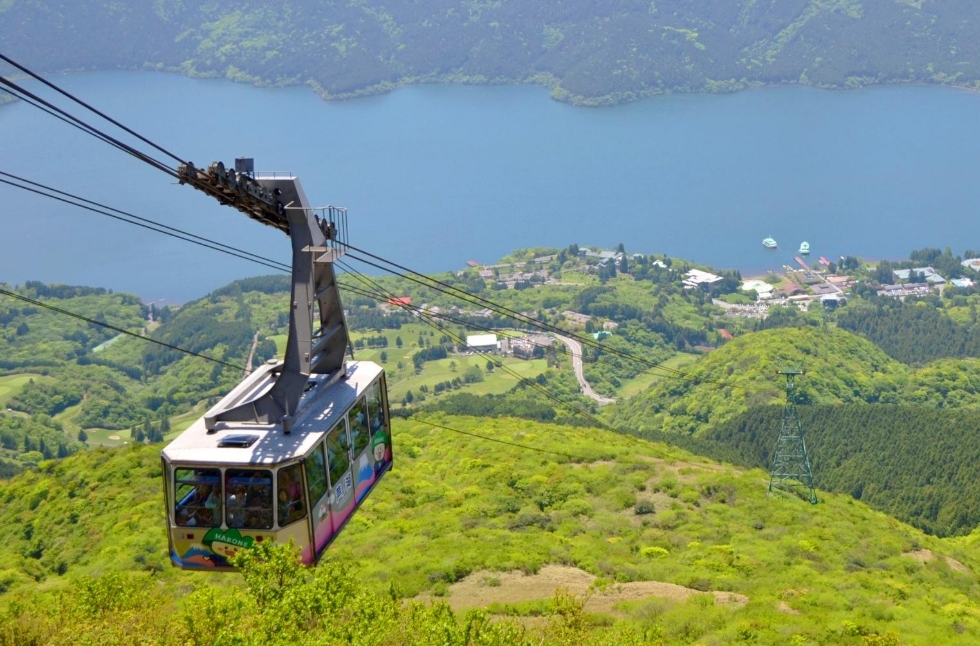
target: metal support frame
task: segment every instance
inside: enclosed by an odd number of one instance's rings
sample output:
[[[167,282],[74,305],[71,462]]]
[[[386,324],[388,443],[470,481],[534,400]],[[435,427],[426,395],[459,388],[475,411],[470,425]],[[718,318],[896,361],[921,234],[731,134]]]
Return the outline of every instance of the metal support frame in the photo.
[[[179,167],[180,183],[187,183],[256,220],[283,231],[290,237],[292,248],[292,280],[288,338],[284,361],[271,369],[276,375],[273,385],[259,394],[221,409],[211,409],[205,416],[205,426],[211,433],[219,422],[252,422],[264,424],[282,423],[284,433],[289,431],[311,374],[328,375],[328,383],[346,375],[346,357],[350,341],[333,265],[348,250],[346,210],[334,207],[312,209],[297,178],[281,173],[265,176],[253,174],[251,160],[236,160],[236,171],[228,170],[218,161],[205,172],[189,164]]]
[[[813,484],[812,473],[805,443],[804,436],[795,401],[796,377],[805,374],[803,370],[798,368],[777,370],[777,374],[786,376],[787,401],[782,414],[780,430],[773,459],[769,484],[767,492],[767,499],[776,488],[799,493],[812,504],[818,503]]]

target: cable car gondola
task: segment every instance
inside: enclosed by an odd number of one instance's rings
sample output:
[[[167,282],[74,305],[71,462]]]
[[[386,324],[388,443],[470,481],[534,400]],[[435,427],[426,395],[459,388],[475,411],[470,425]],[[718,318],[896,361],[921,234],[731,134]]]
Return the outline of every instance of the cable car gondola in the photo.
[[[303,563],[314,564],[393,463],[385,373],[377,363],[346,360],[349,338],[332,263],[346,251],[346,212],[330,207],[318,211],[310,207],[297,178],[287,175],[255,176],[250,160],[236,160],[235,172],[216,162],[206,172],[187,164],[179,168],[181,180],[290,235],[293,251],[291,303],[287,348],[283,362],[271,361],[250,375],[162,451],[171,561],[180,568],[202,570],[232,569],[228,559],[238,551],[261,541],[293,542],[300,548]]]

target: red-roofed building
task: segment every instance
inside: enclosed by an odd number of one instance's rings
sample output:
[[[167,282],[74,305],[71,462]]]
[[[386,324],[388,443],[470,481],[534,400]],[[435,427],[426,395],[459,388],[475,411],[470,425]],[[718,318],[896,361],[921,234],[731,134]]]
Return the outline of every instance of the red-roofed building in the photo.
[[[392,298],[387,301],[388,305],[399,306],[404,306],[411,305],[412,301],[411,297],[395,297],[397,298]]]
[[[719,331],[718,332],[721,337],[726,340],[731,340],[735,337],[726,329],[722,328],[717,330]]]

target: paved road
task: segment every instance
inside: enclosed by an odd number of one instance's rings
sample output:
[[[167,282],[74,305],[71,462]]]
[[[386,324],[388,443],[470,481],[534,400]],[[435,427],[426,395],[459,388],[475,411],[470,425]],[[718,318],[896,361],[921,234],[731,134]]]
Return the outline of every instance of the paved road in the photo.
[[[259,331],[256,331],[253,340],[246,364],[246,365],[243,377],[247,377],[251,372],[253,368],[252,364],[257,345],[259,338]]]
[[[593,399],[600,405],[615,403],[615,399],[602,396],[596,393],[584,378],[583,370],[582,351],[582,346],[578,341],[571,338],[556,334],[555,337],[564,343],[570,350],[572,357],[573,368],[581,389],[586,396]]]

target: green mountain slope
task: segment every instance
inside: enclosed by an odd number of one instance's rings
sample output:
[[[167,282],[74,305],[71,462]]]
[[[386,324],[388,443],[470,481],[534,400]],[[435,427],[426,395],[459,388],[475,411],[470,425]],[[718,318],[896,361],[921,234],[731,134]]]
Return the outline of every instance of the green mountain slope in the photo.
[[[647,391],[623,403],[610,414],[617,427],[639,432],[654,431],[700,434],[712,426],[722,424],[751,408],[785,402],[785,381],[776,373],[780,368],[801,365],[807,373],[798,381],[796,400],[799,404],[828,405],[858,403],[924,406],[939,409],[979,407],[980,380],[977,376],[980,363],[977,359],[944,359],[913,369],[891,358],[869,341],[842,329],[805,327],[773,329],[741,336],[685,368],[683,375],[669,375]]]
[[[336,585],[348,585],[349,612],[337,615],[332,630],[377,617],[376,638],[389,643],[431,643],[426,637],[393,630],[405,618],[389,599],[425,593],[452,597],[454,583],[474,574],[493,588],[493,573],[517,569],[533,574],[549,563],[580,569],[599,577],[595,595],[611,594],[630,581],[662,581],[701,591],[729,593],[724,604],[707,595],[654,597],[611,606],[610,614],[582,618],[574,640],[551,631],[536,643],[800,643],[974,643],[980,636],[980,610],[975,601],[980,560],[969,546],[927,536],[844,496],[826,494],[816,507],[794,498],[765,499],[765,473],[732,469],[669,448],[595,430],[508,420],[436,417],[440,425],[573,456],[542,453],[459,434],[415,420],[395,421],[396,470],[386,477],[331,550],[333,565],[352,574],[320,580],[321,598],[336,598]],[[65,635],[56,610],[85,619],[72,626],[76,642],[115,634],[120,644],[137,628],[144,643],[173,643],[193,628],[227,640],[253,644],[277,605],[257,606],[233,585],[238,577],[189,575],[166,567],[157,448],[133,447],[83,453],[0,484],[0,605],[8,608],[4,624],[25,629],[0,633],[0,644],[28,643],[26,637]],[[322,628],[297,634],[294,621],[290,628],[266,643],[338,643]],[[536,600],[530,587],[523,602],[494,610],[511,614],[571,612]],[[440,643],[475,643],[447,631]],[[89,576],[117,572],[93,588]],[[363,595],[386,592],[389,605]],[[52,594],[67,587],[73,594],[60,599]],[[291,596],[293,607],[308,597]],[[136,613],[136,601],[151,612]]]
[[[750,407],[785,401],[784,384],[777,372],[781,367],[802,364],[807,373],[799,385],[797,396],[800,403],[829,404],[860,402],[896,403],[909,378],[908,369],[862,338],[837,329],[799,328],[781,328],[741,336],[686,368],[683,376],[663,380],[648,391],[623,404],[613,415],[619,428],[671,432],[700,433],[709,425],[722,423]]]
[[[203,400],[227,392],[242,374],[234,365],[244,366],[255,342],[253,362],[260,362],[276,355],[276,343],[262,335],[276,333],[286,298],[281,279],[258,278],[235,282],[177,310],[149,308],[133,295],[96,288],[29,282],[12,290],[35,303],[4,296],[0,299],[0,478],[17,471],[23,466],[78,451],[84,442],[115,444],[146,438],[159,439],[170,429],[170,420],[200,405]],[[221,366],[133,336],[148,337],[227,362]],[[127,331],[128,335],[45,308],[50,306]]]
[[[942,3],[901,0],[861,3],[851,0],[806,0],[694,3],[683,0],[629,1],[603,4],[580,0],[560,3],[459,1],[396,3],[289,0],[278,4],[159,1],[149,5],[133,2],[35,2],[7,0],[0,2],[0,50],[44,71],[95,69],[163,69],[265,84],[309,84],[326,96],[342,97],[387,90],[399,84],[435,81],[490,83],[536,82],[548,86],[556,98],[590,104],[618,102],[666,91],[729,91],[759,84],[798,83],[837,87],[894,82],[949,83],[974,88],[980,78],[980,41],[977,37],[979,6],[966,0],[951,0]]]

